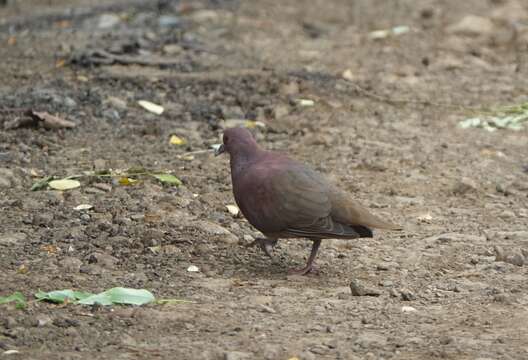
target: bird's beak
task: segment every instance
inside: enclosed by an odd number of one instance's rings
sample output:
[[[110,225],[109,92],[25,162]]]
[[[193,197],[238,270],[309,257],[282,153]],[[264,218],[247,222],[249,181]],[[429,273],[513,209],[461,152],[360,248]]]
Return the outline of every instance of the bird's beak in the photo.
[[[223,144],[219,145],[221,146],[216,147],[214,151],[214,155],[216,156],[220,155],[225,152],[225,148]]]

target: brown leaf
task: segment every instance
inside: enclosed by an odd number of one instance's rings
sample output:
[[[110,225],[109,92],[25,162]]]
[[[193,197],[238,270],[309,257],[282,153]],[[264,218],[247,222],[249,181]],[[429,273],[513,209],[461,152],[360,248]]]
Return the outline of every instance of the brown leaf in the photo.
[[[46,112],[40,112],[32,111],[31,114],[33,117],[40,121],[42,121],[42,125],[44,128],[51,129],[68,128],[72,128],[76,126],[76,124],[70,121],[64,119],[57,116],[52,115]]]

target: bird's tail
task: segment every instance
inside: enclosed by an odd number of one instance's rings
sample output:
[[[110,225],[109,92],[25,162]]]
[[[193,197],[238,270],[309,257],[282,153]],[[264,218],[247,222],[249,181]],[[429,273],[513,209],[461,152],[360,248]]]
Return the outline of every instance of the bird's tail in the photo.
[[[383,220],[377,216],[373,214],[366,208],[356,201],[349,195],[343,192],[337,193],[338,192],[332,194],[332,211],[331,215],[333,219],[341,223],[350,224],[354,226],[360,226],[368,228],[372,228],[392,230],[402,230],[401,226],[388,221]]]

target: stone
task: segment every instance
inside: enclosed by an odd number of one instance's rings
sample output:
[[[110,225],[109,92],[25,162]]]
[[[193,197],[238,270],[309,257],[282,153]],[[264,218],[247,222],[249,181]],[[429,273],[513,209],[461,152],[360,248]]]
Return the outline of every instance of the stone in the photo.
[[[124,100],[113,96],[109,96],[106,100],[105,103],[110,106],[116,109],[121,110],[126,110],[127,108],[127,102]]]
[[[176,44],[168,44],[163,47],[163,52],[168,55],[176,55],[181,53],[184,51],[182,47],[180,45]]]
[[[48,227],[52,225],[53,218],[53,214],[49,213],[41,212],[43,213],[38,213],[34,215],[33,220],[33,225],[40,226]]]
[[[91,254],[90,254],[87,259],[90,264],[96,263],[100,266],[104,268],[111,269],[113,269],[119,261],[118,259],[110,255],[105,253],[96,252]]]
[[[83,263],[80,259],[73,257],[66,257],[59,262],[59,263],[62,268],[67,272],[74,273],[78,273]]]
[[[506,257],[506,255],[503,248],[499,246],[495,246],[494,249],[495,257],[495,261],[505,261]]]
[[[35,324],[38,327],[42,327],[52,323],[53,320],[50,317],[46,315],[40,315],[38,316],[37,316]]]
[[[105,170],[107,169],[107,165],[106,160],[102,159],[98,159],[94,160],[94,168],[96,171],[101,170]]]
[[[361,284],[359,280],[356,279],[351,281],[350,286],[351,292],[353,296],[380,296],[381,292],[379,290],[371,288],[366,287],[365,285]]]
[[[408,306],[403,306],[402,305],[401,310],[403,313],[408,313],[417,312],[417,311],[414,307]]]
[[[6,168],[0,168],[0,189],[3,188],[9,188],[13,186],[15,184],[16,180],[15,174],[14,174],[13,170]]]
[[[416,296],[413,292],[408,289],[401,289],[400,292],[401,299],[404,301],[411,301],[416,300]]]
[[[121,117],[118,111],[114,109],[104,109],[102,112],[102,116],[108,120],[117,121],[121,119]]]
[[[114,27],[118,25],[121,21],[121,20],[118,15],[108,13],[107,14],[103,14],[99,16],[96,27],[100,29],[109,29]]]
[[[474,37],[485,36],[489,36],[493,34],[495,30],[495,25],[491,20],[487,18],[474,15],[468,15],[463,18],[457,23],[451,25],[447,28],[447,32],[458,35],[469,36]]]
[[[273,110],[274,118],[276,119],[280,119],[288,115],[289,115],[290,111],[288,106],[280,104],[278,105],[276,105]]]
[[[526,261],[525,258],[522,253],[517,253],[513,254],[506,256],[505,262],[518,266],[522,266],[524,265]]]
[[[284,95],[289,96],[293,96],[298,94],[300,90],[299,87],[299,85],[297,81],[291,81],[287,83],[282,85],[280,89],[281,93]]]
[[[273,344],[265,344],[262,350],[262,355],[265,360],[272,360],[281,359],[280,354],[281,350],[279,345]]]
[[[520,22],[524,21],[528,16],[528,9],[524,6],[524,1],[507,1],[502,4],[492,11],[491,16],[492,19],[495,19],[501,22],[513,23]]]
[[[204,220],[196,222],[195,226],[206,234],[220,237],[223,242],[227,244],[234,244],[238,243],[238,239],[235,235],[225,228],[217,224],[207,221]]]
[[[159,17],[158,22],[159,26],[162,27],[168,28],[173,27],[177,27],[181,25],[181,21],[178,17],[170,15],[163,15]]]
[[[259,305],[259,310],[264,313],[268,313],[273,314],[277,312],[271,307],[263,304],[262,304]]]
[[[453,194],[458,195],[463,195],[467,193],[475,191],[477,189],[477,185],[476,182],[469,178],[465,177],[459,179],[454,185],[452,189]]]

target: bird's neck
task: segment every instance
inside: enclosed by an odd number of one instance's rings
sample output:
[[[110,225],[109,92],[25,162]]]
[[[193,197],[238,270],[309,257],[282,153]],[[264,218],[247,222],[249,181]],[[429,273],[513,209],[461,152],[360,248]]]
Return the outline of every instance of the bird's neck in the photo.
[[[235,178],[240,174],[244,173],[247,168],[253,163],[264,155],[265,151],[257,147],[248,150],[251,151],[242,151],[231,154],[230,164],[232,177]]]

